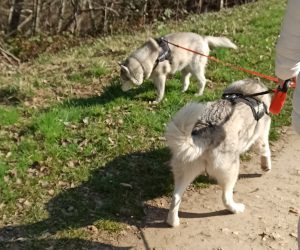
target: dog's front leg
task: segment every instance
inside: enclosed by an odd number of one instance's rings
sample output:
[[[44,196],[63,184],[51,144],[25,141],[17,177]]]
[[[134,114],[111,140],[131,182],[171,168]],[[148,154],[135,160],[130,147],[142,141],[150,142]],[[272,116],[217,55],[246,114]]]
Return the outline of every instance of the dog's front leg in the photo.
[[[156,87],[157,95],[157,97],[153,103],[156,104],[158,103],[163,99],[165,90],[166,75],[159,75],[154,78],[154,83]]]

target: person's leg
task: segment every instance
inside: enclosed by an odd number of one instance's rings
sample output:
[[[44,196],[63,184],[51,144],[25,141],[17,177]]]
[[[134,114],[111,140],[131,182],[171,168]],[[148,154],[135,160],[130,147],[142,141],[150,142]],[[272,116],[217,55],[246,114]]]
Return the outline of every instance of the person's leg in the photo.
[[[300,72],[297,78],[297,83],[295,91],[294,89],[293,99],[293,103],[292,120],[292,125],[295,131],[300,135]]]
[[[300,250],[300,217],[299,215],[298,229],[298,249]]]

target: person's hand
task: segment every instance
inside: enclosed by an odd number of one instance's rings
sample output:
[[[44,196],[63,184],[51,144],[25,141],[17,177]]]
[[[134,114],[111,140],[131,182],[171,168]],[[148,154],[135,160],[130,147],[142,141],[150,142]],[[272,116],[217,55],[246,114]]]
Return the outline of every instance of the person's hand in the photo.
[[[278,82],[281,87],[282,87],[282,86],[285,81],[285,80],[279,78],[278,80],[280,80]]]
[[[296,77],[293,77],[289,80],[291,80],[291,84],[290,85],[291,87],[295,87],[296,85],[297,80]],[[283,83],[287,80],[280,79],[280,77],[278,82],[281,87],[283,86]]]

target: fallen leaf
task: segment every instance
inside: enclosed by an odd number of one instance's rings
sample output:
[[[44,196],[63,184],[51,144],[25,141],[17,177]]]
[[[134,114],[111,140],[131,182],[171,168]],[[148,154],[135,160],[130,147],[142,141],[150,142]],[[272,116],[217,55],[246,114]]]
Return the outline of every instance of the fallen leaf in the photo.
[[[133,189],[132,185],[127,183],[120,183],[121,186],[131,188],[129,189]]]
[[[93,225],[89,225],[88,227],[87,225],[87,229],[92,232],[94,233],[98,233],[98,231],[97,227]]]
[[[53,191],[55,190],[52,189],[48,190],[48,194],[52,196],[53,196],[55,192]]]
[[[17,170],[15,168],[10,170],[6,173],[12,178],[17,176]]]
[[[290,207],[289,210],[290,213],[293,213],[298,215],[299,214],[299,210],[293,207]]]
[[[47,181],[40,180],[39,183],[42,187],[43,188],[45,188],[49,186],[49,182]]]
[[[85,125],[87,125],[89,123],[89,119],[90,118],[86,117],[82,120]]]
[[[68,162],[67,165],[69,167],[74,168],[75,166],[74,160],[73,162],[72,160]]]
[[[297,237],[296,233],[290,233],[289,235],[294,238],[297,239]]]
[[[19,178],[16,179],[16,184],[19,185],[23,184],[22,183],[22,180]]]
[[[27,200],[26,199],[24,203],[23,204],[27,207],[29,207],[33,204]]]
[[[108,139],[111,144],[111,145],[115,145],[115,143],[109,136]]]
[[[7,182],[5,183],[9,182],[9,178],[10,180],[9,176],[4,176],[3,178],[4,182]]]

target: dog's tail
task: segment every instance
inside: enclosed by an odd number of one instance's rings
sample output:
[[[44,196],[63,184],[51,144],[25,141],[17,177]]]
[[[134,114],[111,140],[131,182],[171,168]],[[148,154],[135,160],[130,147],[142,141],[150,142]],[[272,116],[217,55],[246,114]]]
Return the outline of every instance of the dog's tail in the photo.
[[[206,36],[205,39],[210,47],[223,47],[237,49],[237,46],[227,38],[225,37],[218,37],[210,36]]]
[[[197,140],[197,146],[195,143],[192,134],[193,129],[200,115],[206,108],[206,104],[200,103],[190,103],[181,109],[174,117],[172,121],[168,125],[165,134],[167,144],[171,150],[174,156],[182,161],[186,162],[190,162],[198,158],[203,152],[206,148],[206,144],[205,140],[201,141]]]

